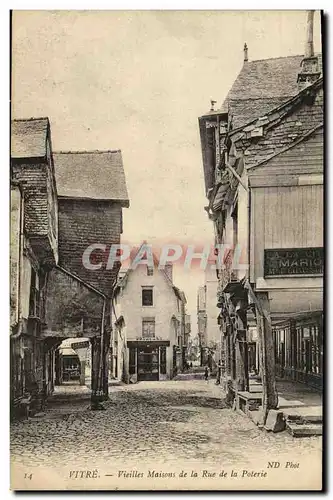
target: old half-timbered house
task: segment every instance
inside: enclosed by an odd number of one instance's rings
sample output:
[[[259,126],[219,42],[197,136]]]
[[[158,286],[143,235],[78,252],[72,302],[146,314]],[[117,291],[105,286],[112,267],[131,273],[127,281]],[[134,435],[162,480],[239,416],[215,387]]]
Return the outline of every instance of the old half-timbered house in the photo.
[[[50,298],[47,305],[44,337],[64,339],[70,337],[78,337],[89,338],[91,343],[92,371],[91,375],[92,387],[92,396],[95,400],[108,398],[108,363],[111,328],[110,304],[120,267],[119,262],[109,263],[110,251],[113,245],[119,245],[122,232],[122,209],[129,206],[129,202],[122,159],[121,150],[108,151],[54,152],[55,171],[58,193],[59,219],[59,264],[47,284]]]
[[[217,305],[220,309],[221,332],[224,339],[223,369],[230,396],[239,405],[249,393],[249,373],[260,371],[264,391],[258,402],[264,404],[264,421],[269,408],[277,408],[278,401],[274,377],[278,375],[320,387],[323,371],[322,311],[323,307],[323,87],[321,54],[314,54],[312,39],[313,13],[309,12],[308,37],[305,55],[254,61],[248,61],[248,47],[244,46],[244,64],[221,109],[207,114],[199,118],[206,191],[209,203],[206,209],[210,218],[214,220],[219,281]]]
[[[111,326],[110,304],[119,269],[119,263],[109,269],[107,265],[110,248],[113,243],[119,244],[122,231],[122,207],[129,205],[122,160],[120,152],[68,153],[52,154],[50,124],[47,118],[12,121],[11,135],[11,303],[11,407],[13,416],[42,409],[46,399],[59,381],[60,361],[58,348],[65,338],[88,338],[92,345],[92,401],[94,405],[98,400],[106,398],[108,393],[108,368],[107,364]],[[84,188],[77,185],[78,176],[84,181]],[[101,243],[104,251],[99,253]]]
[[[35,118],[37,119],[17,120],[12,121],[11,138],[11,257],[10,261],[11,281],[11,331],[10,340],[11,354],[10,358],[11,374],[11,408],[14,415],[32,404],[38,405],[51,385],[49,376],[52,369],[52,356],[48,354],[41,335],[43,311],[43,290],[48,272],[58,263],[58,209],[52,152],[50,124],[48,118]]]

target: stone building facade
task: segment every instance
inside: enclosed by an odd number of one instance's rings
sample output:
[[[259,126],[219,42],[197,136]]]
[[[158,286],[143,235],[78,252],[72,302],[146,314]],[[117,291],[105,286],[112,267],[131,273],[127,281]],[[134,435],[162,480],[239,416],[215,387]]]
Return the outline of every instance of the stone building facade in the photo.
[[[113,362],[113,376],[123,380],[128,383],[143,380],[161,380],[170,379],[183,369],[186,351],[186,342],[188,338],[186,326],[186,299],[184,293],[174,286],[172,278],[172,267],[168,266],[165,270],[158,269],[158,261],[154,259],[154,267],[149,268],[146,264],[140,264],[134,269],[127,270],[119,281],[115,294],[114,304],[115,310],[115,320],[114,335],[112,344]]]

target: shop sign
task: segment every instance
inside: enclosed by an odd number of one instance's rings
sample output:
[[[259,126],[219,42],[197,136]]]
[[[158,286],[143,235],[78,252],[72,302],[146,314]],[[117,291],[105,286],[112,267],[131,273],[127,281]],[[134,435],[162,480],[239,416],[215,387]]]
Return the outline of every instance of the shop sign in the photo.
[[[283,249],[264,249],[264,277],[277,276],[306,275],[323,274],[324,252],[322,247],[313,247],[309,248]]]
[[[89,348],[90,343],[89,340],[87,341],[75,342],[71,343],[71,348],[75,350],[78,349]]]

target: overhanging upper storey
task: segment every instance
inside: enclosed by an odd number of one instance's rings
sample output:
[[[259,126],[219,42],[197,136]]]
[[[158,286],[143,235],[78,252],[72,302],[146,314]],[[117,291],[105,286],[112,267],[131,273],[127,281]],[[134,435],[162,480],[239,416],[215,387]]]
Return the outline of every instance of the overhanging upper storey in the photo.
[[[199,125],[201,144],[204,174],[206,197],[210,198],[210,193],[214,186],[216,181],[216,177],[215,173],[216,167],[221,161],[221,150],[220,146],[223,140],[223,136],[227,134],[228,117],[227,113],[217,112],[211,112],[199,118]]]

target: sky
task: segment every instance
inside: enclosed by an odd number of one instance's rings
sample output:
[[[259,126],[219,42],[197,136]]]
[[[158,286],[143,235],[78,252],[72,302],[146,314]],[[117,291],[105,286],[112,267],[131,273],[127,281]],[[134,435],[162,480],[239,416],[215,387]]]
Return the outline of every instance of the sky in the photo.
[[[243,64],[243,45],[247,42],[249,60],[303,54],[306,36],[306,11],[14,11],[13,19],[12,117],[17,118],[48,116],[50,120],[53,151],[121,149],[131,207],[124,210],[124,241],[136,246],[144,240],[158,246],[164,242],[203,245],[214,241],[213,227],[204,210],[206,204],[198,122],[198,117],[209,111],[211,98],[220,106]],[[192,320],[192,335],[196,334],[196,303],[197,289],[203,282],[203,273],[200,269],[185,270],[179,266],[174,269],[174,283],[185,291]],[[319,13],[316,11],[314,29],[315,52],[321,50]]]

